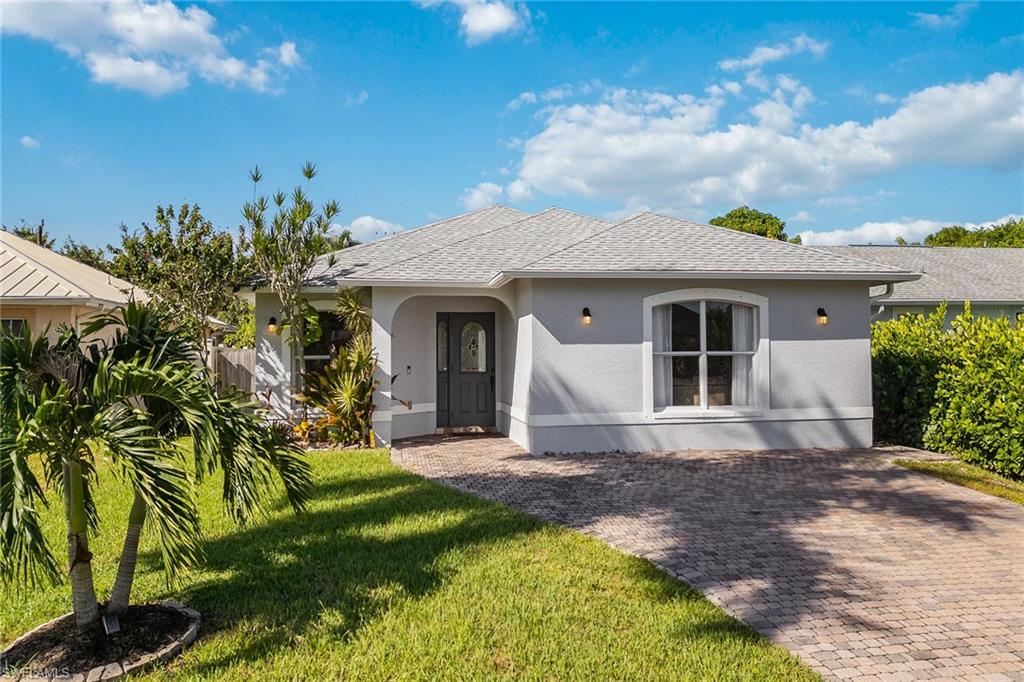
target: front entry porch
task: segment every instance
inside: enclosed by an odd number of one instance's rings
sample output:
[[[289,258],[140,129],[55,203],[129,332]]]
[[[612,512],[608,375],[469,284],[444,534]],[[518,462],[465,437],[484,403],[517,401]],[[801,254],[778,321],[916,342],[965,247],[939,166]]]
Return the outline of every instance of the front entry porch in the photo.
[[[473,289],[461,290],[455,289],[431,290],[375,287],[373,291],[373,343],[378,355],[380,387],[375,402],[374,427],[381,441],[388,443],[395,439],[439,433],[466,432],[509,433],[510,411],[519,387],[515,386],[519,324],[509,292],[500,290],[489,296]]]

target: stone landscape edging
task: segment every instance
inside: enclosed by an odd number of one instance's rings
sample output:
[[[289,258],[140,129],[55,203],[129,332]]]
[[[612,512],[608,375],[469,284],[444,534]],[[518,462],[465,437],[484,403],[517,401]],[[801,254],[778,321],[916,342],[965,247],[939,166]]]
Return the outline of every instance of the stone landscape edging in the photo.
[[[69,680],[73,682],[97,682],[103,680],[114,680],[149,665],[166,661],[180,653],[183,649],[195,641],[202,617],[198,611],[172,600],[159,601],[158,604],[180,612],[188,618],[189,624],[184,633],[158,651],[144,654],[138,658],[127,661],[114,662],[94,667],[87,672],[74,673],[68,676],[42,676],[31,674],[23,676],[19,674],[12,675],[0,674],[0,682],[41,682],[45,680]],[[20,643],[71,614],[63,614],[34,628],[18,638],[8,646],[0,656],[1,661],[7,652]]]

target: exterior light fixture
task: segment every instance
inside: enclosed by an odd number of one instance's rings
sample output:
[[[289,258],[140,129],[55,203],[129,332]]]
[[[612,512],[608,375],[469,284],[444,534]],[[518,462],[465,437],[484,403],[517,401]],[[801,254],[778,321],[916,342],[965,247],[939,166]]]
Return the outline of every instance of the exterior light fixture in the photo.
[[[276,335],[279,333],[279,329],[276,317],[271,317],[268,322],[266,329],[267,333],[271,335]]]
[[[582,323],[585,325],[590,325],[592,321],[591,313],[589,307],[584,307],[582,311]]]
[[[817,308],[817,324],[823,326],[828,324],[828,316],[827,311],[823,308]]]

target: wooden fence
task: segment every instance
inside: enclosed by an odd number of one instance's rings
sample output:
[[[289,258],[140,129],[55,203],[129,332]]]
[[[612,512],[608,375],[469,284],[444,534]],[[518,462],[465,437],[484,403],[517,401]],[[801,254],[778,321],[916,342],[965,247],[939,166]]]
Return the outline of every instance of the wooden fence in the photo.
[[[251,395],[255,393],[255,350],[251,348],[236,349],[226,346],[213,346],[210,355],[210,365],[218,387],[223,390],[229,387],[235,387]]]

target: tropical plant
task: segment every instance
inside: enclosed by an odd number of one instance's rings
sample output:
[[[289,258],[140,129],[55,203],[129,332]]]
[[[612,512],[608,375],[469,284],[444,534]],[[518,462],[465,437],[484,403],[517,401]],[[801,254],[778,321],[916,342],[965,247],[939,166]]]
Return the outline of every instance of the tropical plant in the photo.
[[[111,264],[102,248],[93,247],[70,238],[66,238],[58,253],[100,271],[109,273],[111,270]]]
[[[287,339],[296,362],[294,394],[301,393],[304,381],[304,347],[318,339],[319,330],[316,311],[303,297],[303,289],[318,258],[329,250],[329,235],[333,219],[340,211],[339,204],[333,200],[326,202],[318,212],[305,190],[297,186],[289,196],[279,190],[271,198],[276,211],[270,216],[270,201],[264,196],[257,196],[258,184],[263,177],[258,165],[249,174],[253,187],[253,200],[243,205],[243,214],[249,229],[249,245],[256,274],[279,297],[281,308],[281,326],[287,330]],[[301,171],[308,184],[316,175],[316,165],[307,162]],[[325,263],[329,267],[333,264],[333,255],[327,255]]]
[[[156,206],[154,226],[144,222],[138,230],[132,231],[122,224],[120,245],[111,247],[110,273],[144,289],[157,299],[157,303],[192,339],[202,360],[206,361],[211,317],[224,318],[245,305],[232,294],[232,289],[251,275],[250,265],[240,238],[238,244],[230,231],[218,229],[202,214],[198,205],[185,203],[176,210],[173,206]]]
[[[68,568],[75,621],[83,635],[95,633],[100,611],[93,579],[87,535],[98,528],[99,520],[91,492],[97,477],[97,461],[102,460],[135,495],[109,612],[123,611],[129,601],[141,527],[148,518],[156,528],[164,567],[170,580],[201,558],[199,524],[192,484],[219,467],[224,473],[223,501],[232,517],[241,523],[250,519],[273,492],[274,478],[280,480],[294,509],[301,509],[309,494],[310,470],[293,447],[278,443],[259,415],[240,395],[218,397],[203,372],[186,358],[194,349],[180,331],[169,331],[151,308],[131,303],[122,311],[97,318],[82,332],[84,337],[116,324],[118,328],[110,343],[86,346],[75,332],[64,327],[53,344],[44,333],[34,338],[26,327],[20,334],[0,333],[0,578],[18,587],[59,580],[61,572],[38,521],[38,507],[48,502],[38,471],[47,485],[63,497],[68,547]],[[178,444],[178,436],[191,436],[192,476],[185,451]]]
[[[925,237],[924,244],[928,246],[990,247],[1009,247],[1024,248],[1024,218],[1008,219],[1005,223],[972,229],[956,225],[945,227],[938,231]]]
[[[296,435],[308,438],[312,432],[319,438],[327,438],[346,444],[363,444],[374,448],[375,440],[372,428],[372,419],[374,408],[373,397],[378,385],[376,377],[378,365],[371,338],[371,315],[358,290],[343,289],[338,292],[335,311],[344,321],[352,336],[347,342],[337,349],[329,364],[320,372],[310,376],[300,399],[313,407],[321,416],[312,424],[305,420],[297,428]]]
[[[1011,478],[1024,479],[1024,323],[972,315],[969,303],[963,312],[945,326],[946,305],[929,315],[907,315],[872,325],[872,347],[876,438],[892,443],[931,448],[960,458]]]
[[[969,304],[963,313],[952,321],[950,335],[953,340],[948,360],[938,372],[936,389],[923,441],[927,447],[948,453],[1007,477],[1024,480],[1024,326],[1011,323],[1008,319],[972,315]]]
[[[890,320],[875,322],[872,326],[871,348],[873,383],[873,402],[875,406],[874,435],[876,441],[921,447],[935,396],[939,372],[948,359],[952,338],[945,329],[947,306],[943,304],[929,315],[904,315]]]
[[[51,250],[56,240],[45,230],[45,220],[41,220],[39,224],[34,227],[29,225],[23,218],[19,225],[11,227],[4,225],[2,229],[23,239],[30,241]]]
[[[756,210],[744,205],[736,208],[723,215],[710,219],[709,224],[754,234],[772,239],[801,244],[801,239],[798,235],[790,239],[785,233],[786,224],[783,220],[772,214]]]

